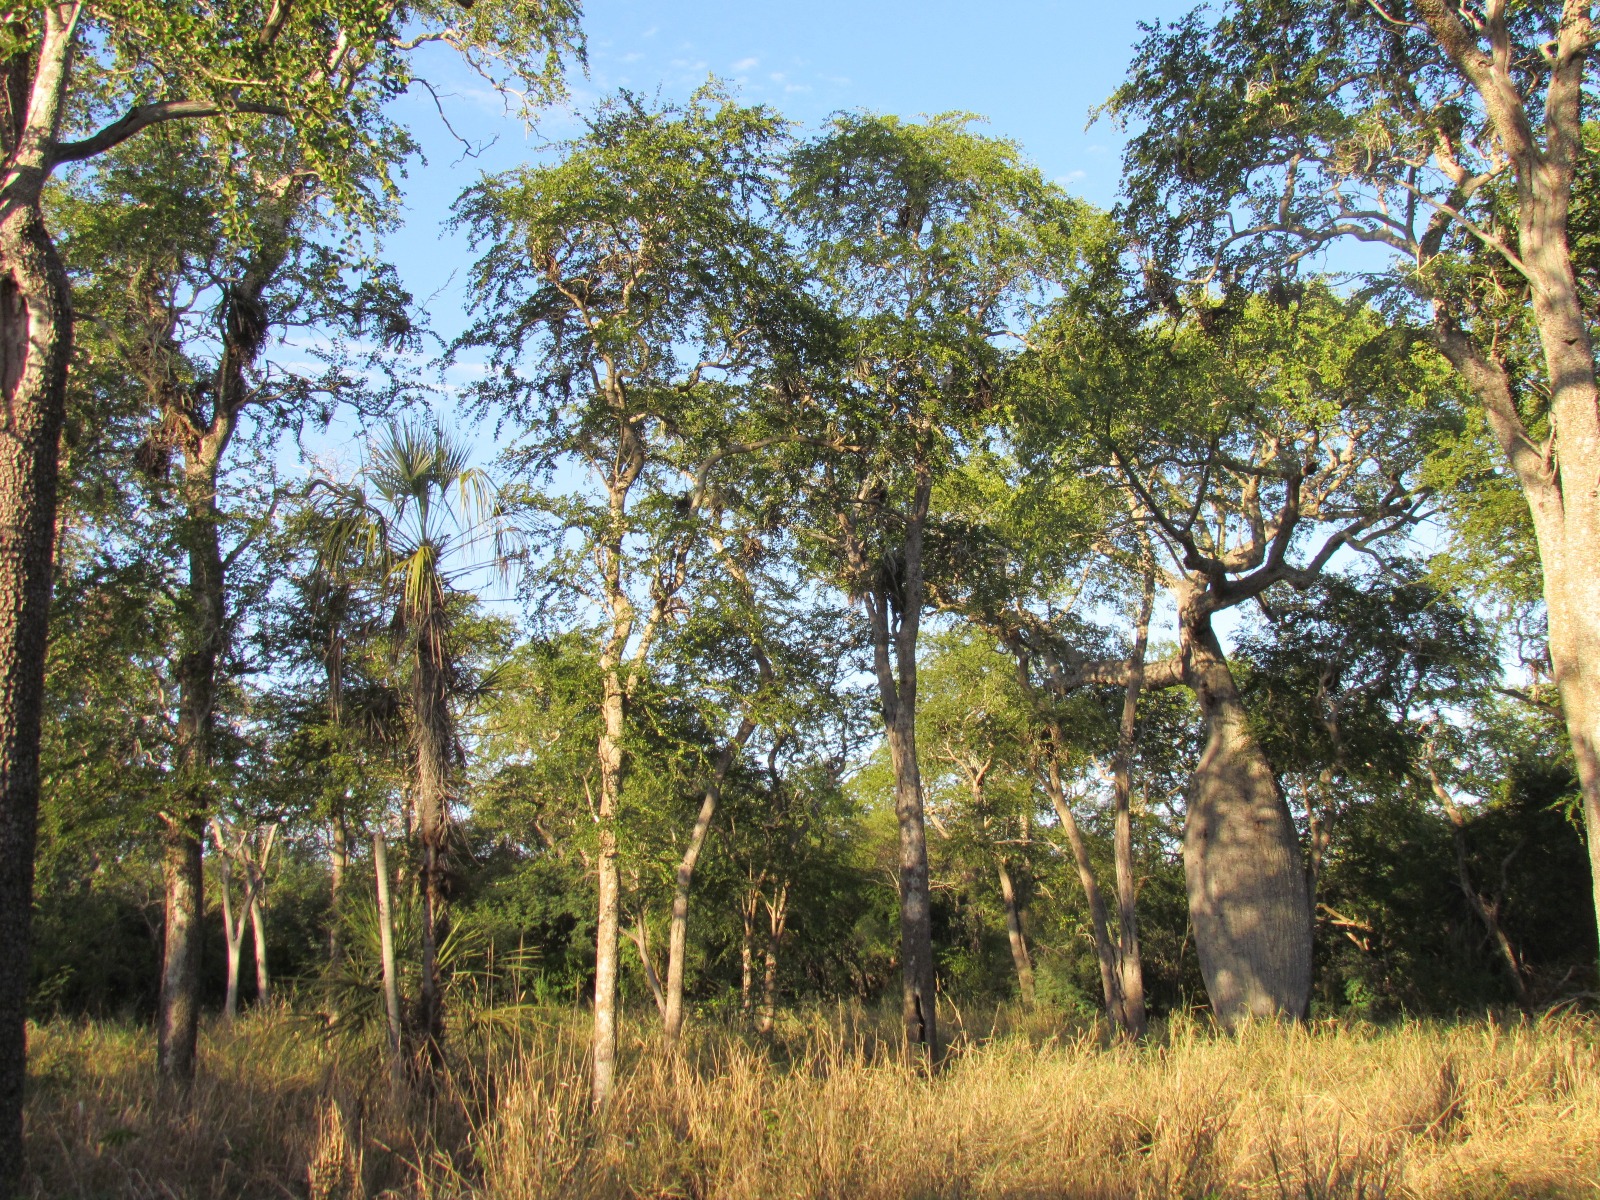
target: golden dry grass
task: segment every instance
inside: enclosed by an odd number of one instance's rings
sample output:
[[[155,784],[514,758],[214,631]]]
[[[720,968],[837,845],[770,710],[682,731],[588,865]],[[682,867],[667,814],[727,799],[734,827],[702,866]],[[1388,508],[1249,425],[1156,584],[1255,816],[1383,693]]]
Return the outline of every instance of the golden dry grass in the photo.
[[[682,1059],[668,1060],[649,1039],[633,1041],[616,1101],[604,1122],[587,1115],[581,1016],[532,1012],[460,1038],[459,1061],[432,1101],[391,1097],[371,1046],[328,1047],[312,1025],[278,1013],[206,1031],[202,1074],[188,1100],[163,1095],[152,1079],[153,1050],[143,1030],[62,1022],[35,1029],[28,1137],[36,1196],[508,1197],[848,1198],[1019,1197],[1353,1197],[1589,1197],[1600,1195],[1600,1027],[1574,1016],[1527,1024],[1255,1027],[1232,1039],[1177,1021],[1144,1047],[1105,1046],[1094,1030],[1052,1034],[1040,1016],[959,1043],[947,1069],[934,1076],[892,1055],[869,1015],[843,1009],[792,1018],[771,1044],[704,1024]]]

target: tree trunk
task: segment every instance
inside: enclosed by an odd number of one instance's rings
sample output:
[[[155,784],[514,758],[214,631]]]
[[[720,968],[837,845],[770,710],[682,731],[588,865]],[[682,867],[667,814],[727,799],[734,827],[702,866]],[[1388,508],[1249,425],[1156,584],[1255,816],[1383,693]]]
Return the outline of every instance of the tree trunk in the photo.
[[[1068,803],[1060,768],[1060,756],[1065,743],[1059,723],[1052,719],[1049,723],[1051,746],[1045,760],[1051,801],[1069,843],[1078,875],[1091,914],[1091,929],[1102,986],[1103,998],[1108,1019],[1116,1028],[1127,1029],[1115,949],[1110,934],[1107,908],[1085,840]]]
[[[268,968],[263,897],[257,892],[251,896],[249,910],[254,946],[258,1006],[265,1008],[270,1004],[270,982]]]
[[[186,625],[176,672],[179,689],[174,806],[179,810],[167,824],[166,944],[161,995],[159,1064],[163,1075],[185,1084],[193,1078],[198,1024],[203,895],[203,827],[212,806],[211,783],[218,664],[225,636],[225,587],[216,496],[218,457],[227,440],[205,439],[187,451],[181,497],[184,505],[182,536],[187,548]]]
[[[747,893],[742,903],[741,974],[741,1015],[746,1021],[751,1017],[753,1002],[753,944],[756,910],[759,903],[759,893],[752,888]]]
[[[1036,1004],[1035,983],[1033,969],[1021,926],[1013,881],[1003,857],[997,859],[997,872],[1006,914],[1007,933],[1012,956],[1018,979],[1019,989],[1024,1005],[1031,1010]]]
[[[419,883],[422,906],[421,933],[421,970],[416,1023],[430,1069],[441,1067],[444,1029],[443,983],[438,955],[445,917],[444,889],[450,759],[453,740],[446,690],[445,631],[438,617],[424,622],[416,631],[418,643],[413,686],[414,745],[417,766],[416,791],[417,829],[421,849]]]
[[[56,517],[59,445],[73,332],[69,284],[42,217],[40,199],[48,174],[47,154],[56,132],[64,97],[75,13],[64,21],[65,8],[46,5],[40,39],[19,39],[11,57],[0,63],[0,129],[5,167],[0,196],[0,392],[5,402],[0,414],[0,631],[0,943],[6,950],[0,957],[0,1193],[20,1187],[23,1169],[22,1110],[26,1068],[26,1014],[29,984],[35,848],[40,781],[39,756]]]
[[[236,1018],[238,1011],[238,989],[245,924],[245,912],[241,911],[237,922],[234,917],[231,888],[232,880],[231,862],[223,847],[219,846],[223,853],[220,861],[221,881],[221,897],[226,949],[226,974],[224,1019],[230,1023]]]
[[[158,1027],[158,1069],[164,1078],[184,1086],[193,1080],[198,1029],[203,866],[200,818],[185,819],[167,818],[163,847],[165,929]]]
[[[1185,872],[1197,953],[1215,1018],[1227,1030],[1249,1017],[1299,1019],[1305,1015],[1311,983],[1311,919],[1298,835],[1269,763],[1249,729],[1248,718],[1199,592],[1180,594],[1180,631],[1186,683],[1194,692],[1205,724],[1206,742],[1191,785],[1184,835]]]
[[[683,998],[689,900],[694,871],[718,803],[723,782],[738,750],[747,744],[756,727],[755,722],[747,717],[742,722],[733,740],[724,748],[706,785],[691,836],[677,869],[670,925],[665,1000],[663,1010],[664,1036],[670,1046],[679,1041],[683,1023]]]
[[[372,837],[373,859],[377,894],[383,987],[388,1038],[392,1086],[398,1088],[402,1075],[402,1019],[393,936],[393,915],[385,837],[381,828],[375,828]]]
[[[615,822],[622,781],[625,713],[623,685],[613,663],[607,664],[602,705],[603,726],[598,746],[601,780],[597,866],[598,909],[597,913],[593,1048],[592,1106],[598,1111],[608,1105],[614,1085],[617,1039],[617,992],[620,920],[620,882]]]
[[[775,1026],[778,968],[778,949],[786,927],[788,884],[779,887],[775,899],[766,902],[769,927],[764,956],[763,972],[762,1002],[757,1031],[764,1035],[770,1034]]]
[[[1120,722],[1117,754],[1114,765],[1114,862],[1119,921],[1117,959],[1124,1032],[1135,1038],[1143,1038],[1148,1027],[1137,919],[1137,881],[1133,855],[1131,809],[1133,760],[1136,746],[1138,701],[1143,687],[1149,625],[1153,608],[1155,581],[1153,570],[1145,573]]]
[[[895,806],[899,837],[899,882],[903,1000],[902,1017],[908,1046],[924,1046],[933,1064],[942,1060],[936,1013],[936,983],[931,943],[931,899],[924,810],[916,743],[917,641],[925,590],[922,569],[923,539],[932,480],[925,468],[919,468],[915,494],[907,520],[898,563],[873,562],[869,612],[879,693],[894,776]]]
[[[348,822],[342,813],[333,819],[330,856],[330,914],[328,934],[329,962],[333,967],[343,962],[344,948],[341,935],[340,920],[342,912],[343,892],[349,861],[349,833]]]
[[[638,953],[647,984],[659,1013],[665,1021],[667,1009],[667,1003],[661,980],[655,966],[649,944],[645,913],[641,912],[629,932],[630,939],[634,944]]]

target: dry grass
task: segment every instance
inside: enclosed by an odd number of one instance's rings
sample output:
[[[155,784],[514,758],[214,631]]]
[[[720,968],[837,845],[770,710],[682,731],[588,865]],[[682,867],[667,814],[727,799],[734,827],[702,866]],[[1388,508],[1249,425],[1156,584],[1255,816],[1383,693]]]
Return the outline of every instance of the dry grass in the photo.
[[[1105,1047],[1093,1030],[1053,1035],[1039,1017],[960,1043],[948,1068],[934,1077],[894,1056],[870,1015],[844,1009],[792,1019],[772,1044],[705,1025],[683,1058],[668,1061],[650,1043],[634,1042],[615,1103],[603,1123],[587,1116],[581,1020],[576,1013],[532,1013],[462,1039],[461,1062],[431,1102],[390,1096],[372,1046],[326,1047],[312,1026],[279,1013],[206,1033],[202,1075],[187,1101],[163,1095],[152,1079],[152,1048],[144,1031],[61,1022],[32,1032],[36,1077],[28,1111],[34,1194],[41,1196],[507,1197],[904,1198],[963,1197],[1367,1197],[1588,1197],[1600,1194],[1600,1027],[1574,1016],[1531,1024],[1257,1027],[1232,1040],[1177,1022],[1146,1047]]]

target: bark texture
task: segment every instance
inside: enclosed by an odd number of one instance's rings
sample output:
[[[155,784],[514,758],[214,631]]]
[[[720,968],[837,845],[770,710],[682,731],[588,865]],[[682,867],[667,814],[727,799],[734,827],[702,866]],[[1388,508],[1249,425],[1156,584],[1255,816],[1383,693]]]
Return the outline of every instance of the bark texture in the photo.
[[[26,1065],[25,1019],[29,983],[35,847],[40,784],[39,753],[56,513],[59,439],[64,413],[66,371],[71,352],[72,316],[68,283],[41,214],[40,199],[64,89],[72,22],[52,7],[36,54],[26,51],[0,64],[0,129],[8,159],[0,192],[0,467],[0,943],[6,950],[0,957],[0,1193],[17,1187],[23,1170],[22,1110]]]
[[[1191,784],[1184,834],[1184,863],[1197,953],[1215,1018],[1226,1029],[1248,1018],[1300,1018],[1305,1015],[1311,984],[1311,917],[1297,831],[1270,766],[1252,734],[1238,690],[1211,625],[1209,614],[1186,598],[1180,600],[1180,630],[1187,682],[1197,697],[1207,738]]]

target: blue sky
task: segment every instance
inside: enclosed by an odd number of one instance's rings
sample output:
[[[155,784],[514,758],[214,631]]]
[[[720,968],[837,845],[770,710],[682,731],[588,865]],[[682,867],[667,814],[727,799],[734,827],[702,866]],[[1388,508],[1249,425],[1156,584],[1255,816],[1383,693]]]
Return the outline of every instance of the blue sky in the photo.
[[[1189,1],[1136,0],[1132,3],[1022,2],[985,5],[899,0],[817,0],[791,4],[621,0],[586,0],[584,23],[589,42],[590,74],[571,77],[572,102],[581,109],[618,87],[681,98],[714,73],[734,84],[746,100],[771,104],[805,127],[815,127],[839,110],[864,109],[907,116],[962,109],[986,117],[993,133],[1015,139],[1048,176],[1098,205],[1115,199],[1121,138],[1107,122],[1085,130],[1089,110],[1107,96],[1127,71],[1141,21],[1174,19],[1193,6]],[[443,227],[452,200],[484,171],[503,170],[538,154],[540,142],[571,129],[571,114],[549,112],[531,137],[482,83],[441,52],[431,64],[446,115],[461,135],[485,148],[472,158],[450,137],[425,93],[404,100],[400,113],[426,148],[427,164],[414,164],[406,181],[406,225],[389,239],[387,251],[418,298],[426,298],[436,332],[449,337],[462,325],[462,281],[471,252]]]

